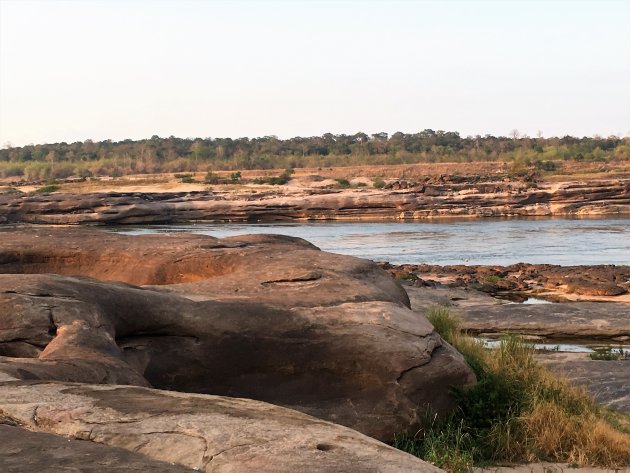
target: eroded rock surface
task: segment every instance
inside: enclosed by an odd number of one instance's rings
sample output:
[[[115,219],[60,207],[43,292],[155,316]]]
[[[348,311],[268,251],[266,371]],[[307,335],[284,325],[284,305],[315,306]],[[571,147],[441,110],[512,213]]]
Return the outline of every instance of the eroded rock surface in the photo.
[[[515,333],[529,335],[536,335],[548,338],[571,339],[583,338],[590,339],[612,339],[622,341],[630,339],[630,304],[618,303],[579,302],[575,303],[531,304],[511,304],[475,307],[466,309],[462,314],[462,328],[472,333]]]
[[[444,266],[423,264],[417,265],[408,264],[402,265],[394,265],[387,263],[379,264],[394,276],[416,282],[420,286],[429,284],[434,281],[453,287],[468,288],[492,294],[502,294],[509,293],[522,296],[544,294],[549,298],[581,300],[630,300],[626,297],[620,297],[628,294],[630,287],[630,266],[620,265],[563,266],[556,265],[521,263],[507,266],[465,265],[448,265]]]
[[[122,472],[139,473],[144,473],[149,471],[157,473],[190,473],[192,469],[179,465],[175,465],[165,462],[154,460],[144,455],[119,448],[106,446],[84,441],[65,438],[61,436],[38,432],[33,432],[14,426],[0,424],[0,461],[3,473],[20,473],[33,472],[48,473],[71,472],[94,473],[118,473]]]
[[[11,239],[0,242],[0,323],[0,371],[6,378],[125,384],[257,399],[285,406],[356,429],[375,438],[390,441],[396,433],[416,430],[428,406],[440,413],[451,407],[450,387],[474,383],[474,376],[459,354],[443,341],[424,318],[410,310],[405,290],[371,262],[324,253],[300,239],[270,236],[248,236],[223,239],[194,235],[123,236],[84,229],[32,229],[11,233]]]
[[[215,473],[352,472],[361,473],[436,472],[440,470],[418,459],[350,429],[314,418],[295,411],[252,400],[169,392],[137,387],[48,383],[3,382],[0,386],[0,413],[12,420],[32,429],[106,445],[102,446],[82,442],[77,449],[76,458],[67,459],[67,448],[53,451],[54,458],[76,465],[80,459],[93,462],[92,452],[108,452],[104,464],[135,465],[146,455],[145,471],[177,472],[191,469]],[[15,449],[29,457],[24,464],[36,464],[46,452],[32,452],[32,442],[41,442],[41,434],[18,433],[30,443],[15,445]],[[58,438],[52,438],[50,444],[44,444],[47,449],[59,443]],[[0,452],[12,449],[0,444]],[[7,428],[0,426],[0,438]],[[124,450],[135,453],[123,454]]]
[[[0,223],[37,223],[60,224],[95,223],[170,223],[205,220],[210,221],[261,221],[307,219],[315,220],[400,219],[417,219],[454,216],[469,217],[578,215],[596,215],[630,213],[630,179],[625,179],[535,184],[518,182],[431,183],[403,191],[363,190],[337,190],[279,191],[255,193],[228,193],[220,194],[208,192],[174,193],[117,193],[18,195],[0,195]]]

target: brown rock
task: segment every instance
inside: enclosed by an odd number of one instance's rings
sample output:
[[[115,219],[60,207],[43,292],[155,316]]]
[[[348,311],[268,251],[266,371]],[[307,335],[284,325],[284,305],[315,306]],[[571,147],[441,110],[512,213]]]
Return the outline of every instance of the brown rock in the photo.
[[[0,372],[11,378],[145,385],[182,391],[253,398],[286,406],[357,429],[371,436],[390,441],[396,433],[417,429],[428,406],[440,413],[453,406],[448,395],[451,385],[462,386],[474,382],[474,376],[459,353],[443,342],[426,320],[409,310],[406,292],[372,262],[322,252],[302,240],[272,236],[239,237],[220,240],[210,237],[187,235],[157,235],[132,237],[80,229],[51,230],[47,229],[11,233],[15,238],[0,242],[0,273],[48,273],[79,274],[152,286],[143,288],[80,277],[45,274],[0,274],[0,360]]]
[[[306,191],[217,194],[208,192],[172,193],[124,193],[0,195],[0,222],[15,223],[75,224],[82,223],[169,223],[193,221],[266,221],[308,219],[312,220],[405,219],[421,219],[438,216],[492,217],[607,214],[630,213],[630,179],[594,180],[587,182],[566,182],[525,186],[512,182],[479,182],[454,183],[442,178],[427,186],[422,193],[402,190],[392,191],[371,189],[319,192]],[[405,189],[398,181],[394,188]],[[520,192],[512,192],[516,186]]]
[[[553,291],[554,296],[574,294],[597,297],[613,297],[627,294],[630,287],[630,267],[621,265],[563,266],[520,263],[508,266],[473,266],[455,265],[443,266],[422,264],[418,265],[380,265],[396,278],[406,275],[406,279],[412,279],[417,277],[442,279],[451,286],[462,286],[490,293],[533,292],[543,288]]]

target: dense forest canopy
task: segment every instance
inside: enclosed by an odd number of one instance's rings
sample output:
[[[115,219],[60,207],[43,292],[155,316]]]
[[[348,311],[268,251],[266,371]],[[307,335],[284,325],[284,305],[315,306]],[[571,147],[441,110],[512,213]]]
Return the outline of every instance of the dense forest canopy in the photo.
[[[290,168],[371,164],[404,164],[424,162],[453,162],[498,161],[529,164],[562,160],[606,161],[630,159],[630,139],[615,137],[553,137],[549,138],[521,136],[515,130],[510,137],[480,136],[461,137],[457,132],[425,130],[418,133],[378,133],[370,135],[360,132],[352,135],[327,133],[321,136],[280,139],[274,136],[255,138],[183,138],[154,136],[145,140],[98,141],[87,140],[83,142],[30,145],[21,147],[11,147],[0,150],[0,176],[32,180],[76,176],[118,175],[136,173],[253,169]]]

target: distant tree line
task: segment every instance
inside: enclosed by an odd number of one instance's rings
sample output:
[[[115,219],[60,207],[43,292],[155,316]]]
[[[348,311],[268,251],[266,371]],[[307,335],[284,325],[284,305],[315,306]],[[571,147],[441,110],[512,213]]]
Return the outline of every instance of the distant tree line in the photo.
[[[373,134],[357,133],[352,135],[327,133],[321,136],[280,139],[274,136],[255,138],[163,138],[156,136],[142,140],[65,142],[0,149],[0,176],[37,180],[75,176],[83,177],[103,175],[117,176],[133,173],[180,172],[224,170],[346,166],[366,164],[407,164],[423,162],[453,162],[498,161],[521,163],[527,165],[564,160],[605,161],[630,159],[630,139],[615,137],[587,137],[579,138],[570,136],[546,138],[521,135],[515,130],[509,137],[488,135],[463,137],[457,132],[434,131],[429,129],[416,133]]]

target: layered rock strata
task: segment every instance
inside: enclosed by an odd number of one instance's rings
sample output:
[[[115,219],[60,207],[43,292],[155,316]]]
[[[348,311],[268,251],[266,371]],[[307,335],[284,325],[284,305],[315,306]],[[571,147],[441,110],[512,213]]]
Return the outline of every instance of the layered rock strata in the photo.
[[[512,293],[535,294],[544,294],[585,299],[609,298],[614,301],[617,296],[627,295],[630,290],[630,266],[620,265],[562,266],[557,265],[521,263],[507,266],[448,265],[444,266],[423,264],[415,265],[410,264],[394,265],[387,263],[378,263],[396,278],[411,281],[420,286],[434,282],[439,282],[454,287],[464,287],[492,294]]]
[[[554,183],[494,182],[429,184],[402,191],[380,190],[290,190],[232,193],[195,192],[187,193],[110,193],[11,195],[0,196],[0,223],[37,223],[60,224],[99,223],[172,223],[196,221],[223,221],[326,220],[383,220],[419,219],[445,217],[492,217],[574,215],[630,214],[630,179]]]

